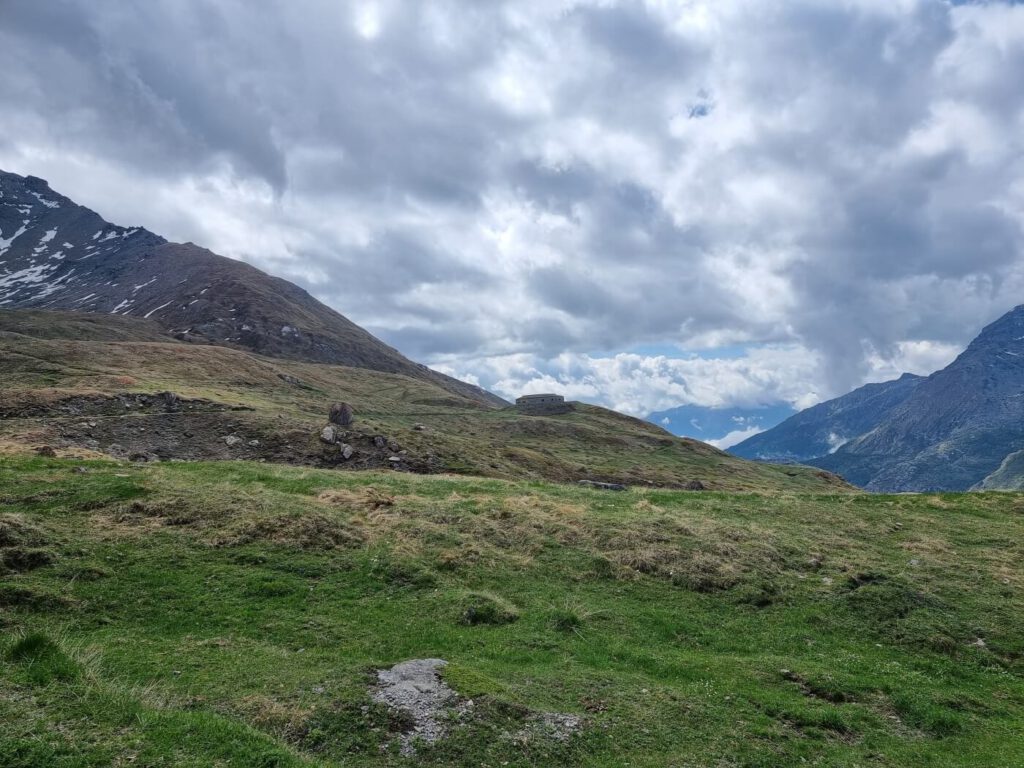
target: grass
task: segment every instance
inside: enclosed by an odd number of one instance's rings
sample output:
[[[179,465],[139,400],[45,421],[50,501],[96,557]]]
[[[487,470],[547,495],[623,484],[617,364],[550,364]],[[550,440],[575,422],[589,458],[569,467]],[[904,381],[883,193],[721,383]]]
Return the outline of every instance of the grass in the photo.
[[[298,454],[325,455],[318,437],[332,403],[342,400],[355,406],[355,430],[365,436],[384,435],[401,445],[417,464],[459,474],[515,479],[567,481],[598,479],[635,485],[684,486],[694,480],[715,491],[834,491],[844,487],[835,477],[814,468],[770,465],[740,460],[703,443],[672,436],[658,426],[595,406],[580,404],[573,413],[552,417],[524,416],[513,408],[491,409],[457,396],[423,380],[360,369],[276,360],[226,348],[151,341],[148,325],[135,330],[125,318],[106,320],[72,314],[0,311],[0,375],[5,400],[0,404],[0,452],[45,444],[57,446],[64,455],[98,455],[82,449],[95,428],[103,439],[97,449],[132,446],[127,452],[156,452],[175,445],[186,451],[204,445],[225,452],[224,437],[236,432],[268,444],[293,442],[271,459],[281,461]],[[66,406],[67,397],[165,392],[251,410],[170,417],[120,408],[119,413],[86,414],[79,405]],[[6,416],[27,404],[48,406],[50,410],[30,418]]]
[[[336,472],[241,462],[132,464],[19,456],[0,458],[0,553],[19,548],[46,551],[50,558],[0,575],[0,760],[4,766],[619,766],[1018,766],[1024,764],[1024,568],[1024,496],[1013,494],[890,496],[790,493],[736,494],[649,489],[617,494],[541,482],[386,472]],[[474,703],[473,713],[441,743],[420,749],[415,761],[398,756],[394,735],[409,724],[369,700],[373,670],[426,656],[447,659],[446,681]],[[563,742],[527,728],[539,712],[570,713],[586,719],[582,732]]]

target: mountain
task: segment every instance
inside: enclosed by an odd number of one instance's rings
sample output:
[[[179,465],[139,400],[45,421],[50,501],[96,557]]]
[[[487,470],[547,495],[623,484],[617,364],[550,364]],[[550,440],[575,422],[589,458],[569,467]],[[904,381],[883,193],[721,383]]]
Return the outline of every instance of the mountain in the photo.
[[[736,446],[732,453],[740,456],[777,459],[791,458],[835,472],[856,485],[875,491],[948,491],[1019,487],[1024,464],[1017,454],[1024,449],[1024,306],[1019,306],[988,326],[951,365],[925,378],[905,376],[898,381],[864,387],[854,393],[798,414],[774,429]],[[832,452],[822,450],[826,433],[845,441]]]
[[[172,243],[142,228],[127,228],[108,223],[94,212],[53,191],[43,179],[0,171],[0,308],[47,308],[138,317],[154,321],[165,333],[179,340],[245,349],[273,357],[335,364],[405,375],[429,382],[488,407],[508,405],[500,397],[415,363],[290,282],[269,275],[245,263],[220,256],[196,245]]]
[[[735,455],[750,459],[779,462],[805,462],[834,453],[845,443],[874,429],[881,424],[892,410],[901,404],[911,395],[923,378],[908,373],[891,382],[868,384],[841,397],[816,405],[792,416],[773,428],[753,436],[734,446],[729,451]]]
[[[986,328],[953,363],[919,383],[911,397],[890,412],[878,427],[843,446],[836,454],[813,461],[815,465],[838,471],[854,483],[872,490],[922,491],[927,490],[965,490],[985,481],[1011,454],[1024,448],[1024,306],[1017,307]]]
[[[646,418],[651,422],[663,427],[677,436],[688,437],[708,442],[725,449],[739,442],[749,435],[769,429],[795,413],[794,409],[786,403],[756,408],[715,408],[687,405],[652,413]]]
[[[845,492],[850,488],[828,472],[808,467],[779,466],[741,460],[699,441],[675,437],[653,424],[599,407],[574,402],[564,415],[527,415],[514,408],[483,408],[478,401],[451,393],[430,380],[365,369],[268,357],[219,345],[194,344],[167,337],[153,318],[30,310],[0,311],[0,453],[47,447],[62,456],[111,456],[139,461],[234,459],[347,469],[390,469],[423,473],[445,472],[512,479],[593,480],[648,486],[770,492]],[[332,403],[349,402],[356,418],[326,441],[322,435]]]

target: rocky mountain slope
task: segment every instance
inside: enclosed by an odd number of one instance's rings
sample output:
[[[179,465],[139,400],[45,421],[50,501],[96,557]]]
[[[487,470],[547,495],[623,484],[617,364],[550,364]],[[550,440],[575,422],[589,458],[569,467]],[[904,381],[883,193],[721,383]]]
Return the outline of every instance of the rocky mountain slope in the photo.
[[[830,473],[809,467],[777,466],[742,460],[699,442],[673,436],[655,425],[595,406],[576,404],[565,415],[527,416],[512,408],[483,408],[477,400],[456,395],[425,379],[364,369],[272,358],[214,345],[198,345],[166,338],[152,319],[32,310],[0,311],[0,452],[49,447],[59,455],[111,456],[145,462],[173,459],[244,459],[344,469],[387,469],[425,473],[444,472],[498,477],[566,481],[588,480],[709,490],[842,492],[850,489]],[[325,441],[323,434],[331,404],[341,401],[353,406],[356,420]]]
[[[502,406],[506,403],[496,396],[415,363],[291,283],[269,275],[245,263],[223,257],[193,244],[170,243],[145,229],[121,227],[104,221],[98,214],[53,191],[44,180],[0,171],[0,308],[49,308],[151,319],[166,334],[180,340],[245,349],[274,357],[342,365],[404,375],[427,381],[486,406]]]
[[[805,462],[834,452],[847,442],[874,429],[885,420],[889,413],[908,398],[923,378],[905,373],[901,378],[893,381],[866,385],[843,396],[811,407],[792,416],[773,428],[749,438],[730,449],[731,453],[745,458],[777,462]]]
[[[1024,448],[1024,306],[1018,307],[987,327],[951,365],[925,378],[905,377],[896,382],[871,386],[798,415],[775,428],[736,447],[736,455],[783,459],[782,452],[839,474],[856,485],[875,491],[967,490],[973,487],[1005,488],[1018,486],[1020,461],[1013,455]],[[821,438],[828,431],[849,440],[833,451],[810,456],[824,447]],[[843,418],[851,409],[843,405],[855,404],[856,419]],[[861,428],[860,434],[852,435],[846,430]],[[801,432],[800,425],[811,425]]]

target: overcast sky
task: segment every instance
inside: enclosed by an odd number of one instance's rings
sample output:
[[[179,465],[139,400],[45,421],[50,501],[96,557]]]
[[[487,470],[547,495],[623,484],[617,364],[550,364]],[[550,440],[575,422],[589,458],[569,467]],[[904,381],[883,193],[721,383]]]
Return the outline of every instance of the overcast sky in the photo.
[[[351,0],[68,0],[0,0],[0,169],[46,177],[54,188],[121,225],[142,225],[170,239],[196,242],[292,280],[414,358],[507,395],[549,389],[639,414],[680,404],[741,405],[786,401],[801,406],[907,370],[924,374],[947,363],[983,325],[1024,300],[1024,6],[1000,2],[953,4],[940,0],[509,0]]]

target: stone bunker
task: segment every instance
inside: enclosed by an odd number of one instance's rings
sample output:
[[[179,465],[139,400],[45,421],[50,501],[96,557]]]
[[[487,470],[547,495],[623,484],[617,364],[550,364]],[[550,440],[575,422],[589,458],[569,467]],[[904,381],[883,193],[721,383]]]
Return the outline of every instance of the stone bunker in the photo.
[[[572,404],[566,402],[562,395],[548,393],[524,395],[516,399],[516,409],[521,413],[532,415],[554,415],[567,413],[573,410]]]

